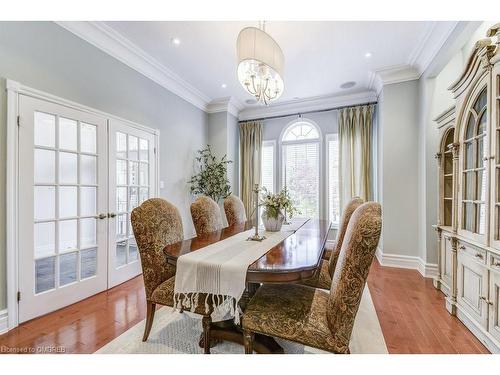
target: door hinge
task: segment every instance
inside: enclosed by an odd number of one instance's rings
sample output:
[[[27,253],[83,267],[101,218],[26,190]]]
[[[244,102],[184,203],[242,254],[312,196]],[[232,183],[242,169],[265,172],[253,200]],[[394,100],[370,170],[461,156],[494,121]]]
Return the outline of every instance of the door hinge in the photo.
[[[17,301],[18,303],[21,299],[21,293],[19,290],[17,293]]]
[[[21,122],[21,118],[18,114],[17,119],[17,124],[19,128]]]

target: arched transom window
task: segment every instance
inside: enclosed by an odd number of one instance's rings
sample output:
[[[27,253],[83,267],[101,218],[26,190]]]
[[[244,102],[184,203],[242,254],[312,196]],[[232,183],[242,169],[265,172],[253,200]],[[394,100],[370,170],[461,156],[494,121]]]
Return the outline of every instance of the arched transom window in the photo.
[[[487,122],[487,92],[485,87],[479,95],[467,113],[467,123],[464,134],[463,181],[463,191],[462,208],[463,212],[462,229],[475,233],[484,234],[486,218],[485,210],[486,194],[486,180],[484,163],[485,151],[485,141]]]
[[[315,139],[319,139],[319,133],[315,126],[310,123],[306,122],[298,122],[291,125],[285,132],[283,138],[283,142],[290,141],[295,141]]]
[[[289,191],[300,213],[299,217],[319,218],[320,185],[319,181],[320,159],[320,132],[314,123],[302,119],[289,125],[283,134],[281,141],[282,145],[283,177],[284,184]]]

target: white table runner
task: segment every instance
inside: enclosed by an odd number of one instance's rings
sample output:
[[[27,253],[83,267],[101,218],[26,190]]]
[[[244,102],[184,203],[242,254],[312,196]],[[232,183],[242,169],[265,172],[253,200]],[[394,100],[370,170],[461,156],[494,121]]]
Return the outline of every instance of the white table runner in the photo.
[[[294,233],[309,220],[307,219],[294,219],[290,225],[283,225],[281,232],[259,232],[266,237],[262,242],[246,240],[254,233],[255,228],[240,233],[196,251],[178,257],[175,277],[174,300],[175,308],[193,311],[199,303],[204,303],[206,313],[209,308],[209,298],[215,308],[211,319],[215,321],[233,318],[239,323],[239,313],[238,302],[242,296],[246,286],[246,274],[249,266],[275,246]],[[204,301],[199,300],[199,293],[208,294]]]

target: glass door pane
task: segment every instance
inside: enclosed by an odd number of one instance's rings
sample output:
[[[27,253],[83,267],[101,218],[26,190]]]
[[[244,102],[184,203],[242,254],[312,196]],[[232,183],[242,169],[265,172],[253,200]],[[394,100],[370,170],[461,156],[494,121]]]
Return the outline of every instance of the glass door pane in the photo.
[[[130,220],[132,210],[154,195],[156,180],[155,172],[154,143],[154,134],[134,128],[125,123],[113,120],[110,124],[110,144],[113,148],[109,150],[110,167],[109,178],[111,191],[109,204],[115,221],[110,234],[110,263],[109,285],[113,286],[135,276],[141,272],[139,255]]]

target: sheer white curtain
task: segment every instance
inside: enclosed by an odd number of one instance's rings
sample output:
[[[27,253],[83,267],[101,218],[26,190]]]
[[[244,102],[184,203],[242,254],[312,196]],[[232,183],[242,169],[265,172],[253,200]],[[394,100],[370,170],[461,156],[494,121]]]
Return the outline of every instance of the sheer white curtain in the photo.
[[[373,200],[372,183],[371,179],[373,164],[372,158],[373,136],[373,118],[375,105],[365,105],[345,108],[339,111],[339,173],[340,195],[340,207],[344,207],[353,197],[358,196],[366,200]]]

